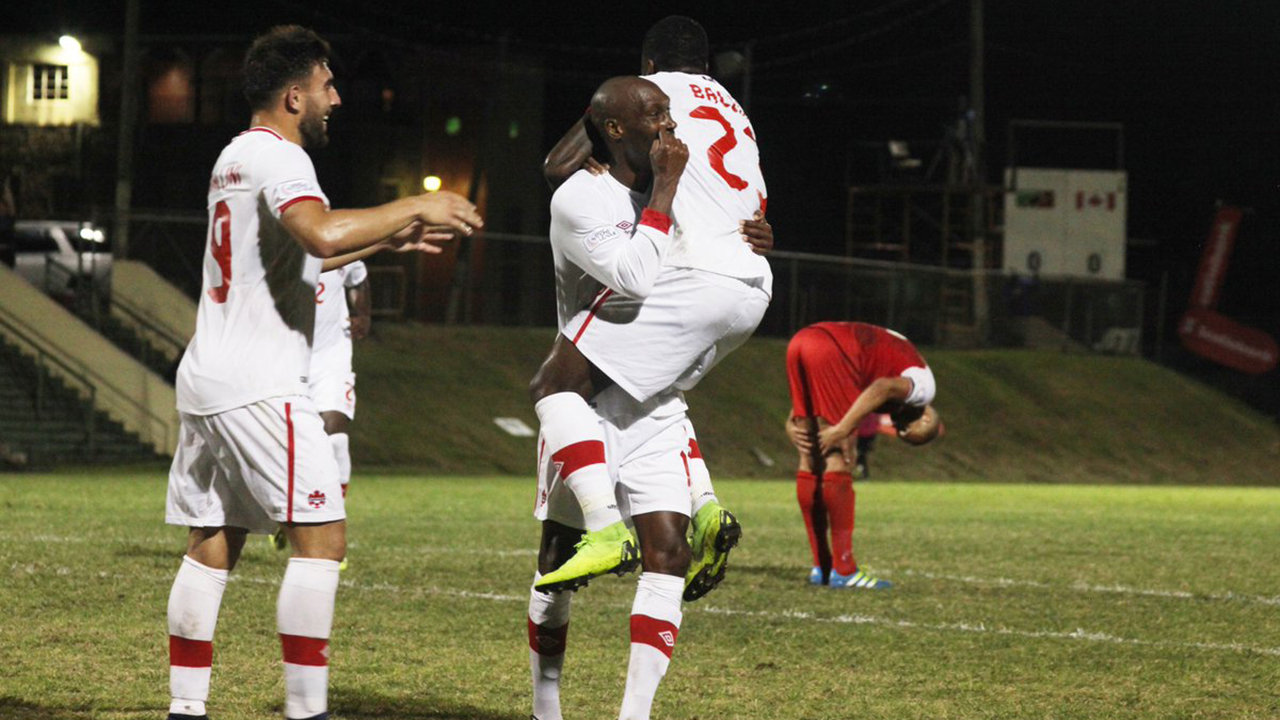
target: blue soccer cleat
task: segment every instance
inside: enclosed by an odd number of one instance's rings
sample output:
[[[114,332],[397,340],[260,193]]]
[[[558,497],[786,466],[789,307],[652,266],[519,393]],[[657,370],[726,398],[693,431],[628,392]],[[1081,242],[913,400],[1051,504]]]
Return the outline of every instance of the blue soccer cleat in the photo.
[[[887,590],[893,587],[892,582],[873,577],[859,569],[850,575],[842,575],[834,571],[831,572],[829,584],[831,588],[848,589],[883,590]]]
[[[813,585],[823,585],[823,576],[821,568],[818,566],[814,566],[811,570],[808,577],[808,582]]]

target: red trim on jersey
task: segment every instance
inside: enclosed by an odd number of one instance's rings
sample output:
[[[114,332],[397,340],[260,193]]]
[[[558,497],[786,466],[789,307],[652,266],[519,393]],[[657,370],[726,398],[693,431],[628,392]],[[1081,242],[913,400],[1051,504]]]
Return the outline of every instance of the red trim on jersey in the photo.
[[[197,668],[210,668],[212,663],[212,642],[195,640],[169,635],[170,666],[175,666]]]
[[[282,215],[288,208],[300,202],[310,200],[320,202],[323,204],[323,199],[317,196],[312,196],[304,195],[289,200],[282,204],[278,209],[278,213]]]
[[[639,225],[646,225],[665,233],[669,232],[672,222],[671,218],[667,215],[658,211],[647,208],[643,210]]]
[[[560,655],[565,652],[568,628],[568,624],[555,628],[551,628],[541,625],[535,624],[531,618],[527,620],[530,649],[542,656],[551,656]]]
[[[260,126],[256,126],[245,131],[241,132],[238,136],[241,136],[253,132],[265,132],[270,134],[278,139],[283,141],[284,139],[280,134],[269,128]]]
[[[606,288],[599,294],[588,315],[571,342],[576,344],[585,331],[588,325],[604,302],[613,294],[613,290]]]
[[[689,457],[693,459],[702,459],[703,457],[696,439],[690,439],[689,444]]]
[[[295,478],[295,448],[293,423],[291,417],[291,403],[285,403],[285,414],[287,430],[287,450],[288,454],[287,467],[287,522],[293,523],[293,508],[292,504],[294,492]]]
[[[328,639],[299,636],[280,633],[284,662],[291,664],[318,667],[328,666]]]
[[[590,465],[605,463],[605,451],[603,442],[596,440],[587,440],[569,445],[552,454],[553,463],[562,463],[559,473],[562,478],[567,478],[577,471]]]
[[[647,644],[657,649],[670,660],[679,631],[678,626],[666,621],[639,614],[632,614],[630,618],[631,644]]]

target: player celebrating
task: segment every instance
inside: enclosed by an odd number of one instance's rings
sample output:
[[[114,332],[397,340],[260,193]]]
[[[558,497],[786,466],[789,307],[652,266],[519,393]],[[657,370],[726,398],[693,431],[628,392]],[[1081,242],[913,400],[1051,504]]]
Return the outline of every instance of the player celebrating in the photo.
[[[612,286],[578,306],[579,315],[568,322],[532,387],[538,417],[552,453],[582,442],[599,441],[598,418],[586,401],[613,382],[641,403],[667,390],[689,390],[717,363],[748,338],[762,318],[771,291],[772,271],[751,243],[764,235],[763,250],[772,248],[772,234],[763,218],[766,192],[753,132],[744,111],[724,88],[706,75],[708,46],[704,29],[689,17],[671,16],[657,23],[646,35],[642,57],[643,73],[668,96],[678,136],[689,147],[690,159],[671,205],[675,223],[670,242],[659,249],[662,270],[651,285]],[[634,562],[607,472],[589,467],[567,481],[582,507],[588,532],[570,561],[538,582],[541,590],[574,587],[599,574],[624,571]],[[694,518],[694,560],[686,579],[685,600],[693,600],[710,591],[723,578],[727,554],[742,533],[736,519],[719,505],[706,472],[690,478]],[[548,156],[544,172],[553,186],[584,165],[600,173],[605,167],[591,158],[604,127],[598,120],[579,122]],[[590,249],[627,232],[632,221],[620,226],[595,228],[587,243]]]
[[[904,337],[894,331],[864,323],[848,322],[821,322],[802,329],[789,342],[786,359],[792,407],[785,432],[798,449],[797,496],[808,533],[814,564],[808,580],[815,584],[829,583],[833,588],[889,589],[890,582],[869,576],[858,567],[852,551],[855,497],[850,470],[850,437],[871,413],[889,413],[899,437],[914,446],[931,442],[941,431],[939,416],[931,405],[936,389],[933,373],[914,346]],[[826,533],[829,522],[831,541],[828,547]]]
[[[169,719],[205,718],[211,670],[213,636],[224,588],[249,532],[270,533],[282,522],[293,550],[278,596],[277,621],[283,650],[286,718],[327,718],[327,662],[339,563],[345,554],[345,513],[337,466],[307,388],[317,278],[322,268],[339,267],[384,248],[424,249],[424,241],[448,239],[441,229],[466,233],[482,223],[471,204],[457,195],[442,193],[406,198],[371,209],[331,211],[304,149],[326,145],[328,117],[341,104],[327,62],[329,45],[311,30],[284,25],[254,40],[243,68],[246,97],[253,112],[250,128],[232,140],[215,163],[208,194],[209,234],[195,334],[179,367],[176,388],[182,424],[169,480],[166,522],[190,527],[187,551],[172,587],[168,605],[171,701]]]

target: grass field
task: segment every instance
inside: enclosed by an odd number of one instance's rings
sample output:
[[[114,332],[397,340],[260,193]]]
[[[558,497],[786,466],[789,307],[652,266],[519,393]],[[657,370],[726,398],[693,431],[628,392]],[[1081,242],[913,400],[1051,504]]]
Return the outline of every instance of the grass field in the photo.
[[[655,707],[654,718],[709,719],[983,718],[1280,718],[1280,489],[862,482],[855,544],[866,567],[898,584],[888,593],[837,591],[805,585],[807,550],[791,484],[785,482],[721,481],[717,487],[747,530],[723,587],[686,609],[679,646]],[[530,516],[532,482],[512,477],[370,477],[357,475],[351,499],[351,568],[343,574],[333,641],[331,706],[336,719],[412,718],[527,719],[529,712],[525,610],[537,528]],[[167,704],[165,602],[184,542],[184,531],[162,525],[164,474],[151,470],[140,474],[8,476],[0,486],[0,719],[160,718]],[[285,560],[254,537],[224,600],[217,633],[211,714],[216,720],[277,718],[283,693],[273,605]],[[563,697],[569,720],[613,718],[619,704],[628,648],[626,627],[634,580],[599,579],[576,597]]]

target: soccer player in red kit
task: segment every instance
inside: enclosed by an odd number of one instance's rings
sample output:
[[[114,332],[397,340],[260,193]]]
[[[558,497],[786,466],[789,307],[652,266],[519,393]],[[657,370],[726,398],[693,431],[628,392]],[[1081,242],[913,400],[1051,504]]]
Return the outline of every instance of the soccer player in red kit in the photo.
[[[909,340],[892,330],[858,322],[821,322],[802,329],[789,342],[786,360],[792,407],[785,430],[798,451],[797,496],[808,533],[814,564],[808,580],[814,584],[828,584],[834,588],[889,589],[892,584],[860,571],[851,549],[856,500],[850,470],[853,464],[851,440],[866,417],[877,412],[889,414],[901,439],[913,445],[927,444],[938,435],[942,425],[931,403],[937,390],[931,369]]]

